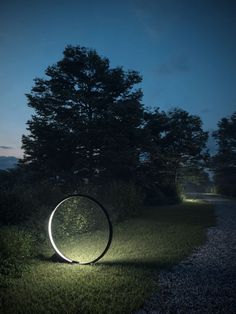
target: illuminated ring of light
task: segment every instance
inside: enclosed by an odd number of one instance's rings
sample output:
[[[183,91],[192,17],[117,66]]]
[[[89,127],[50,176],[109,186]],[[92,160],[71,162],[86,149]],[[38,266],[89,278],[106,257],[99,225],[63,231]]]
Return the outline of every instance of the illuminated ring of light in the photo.
[[[74,194],[76,195],[71,195],[67,197],[60,202],[59,203],[52,212],[49,218],[48,227],[48,232],[50,241],[55,251],[61,258],[67,262],[72,263],[77,263],[83,265],[92,264],[96,262],[102,258],[106,253],[108,250],[110,246],[112,241],[113,231],[112,225],[107,211],[106,210],[99,202],[92,197],[87,195],[81,194]],[[52,234],[52,223],[53,217],[60,205],[69,199],[73,197],[78,197],[76,196],[86,198],[96,203],[100,208],[105,216],[107,220],[109,230],[109,234],[107,243],[104,250],[103,251],[99,256],[91,261],[87,262],[80,262],[72,260],[61,253],[54,241]]]

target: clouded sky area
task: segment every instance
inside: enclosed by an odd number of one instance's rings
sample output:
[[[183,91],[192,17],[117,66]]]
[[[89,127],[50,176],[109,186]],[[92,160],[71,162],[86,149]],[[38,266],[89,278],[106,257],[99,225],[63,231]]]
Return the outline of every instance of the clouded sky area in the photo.
[[[220,118],[231,115],[236,108],[236,1],[224,0],[124,0],[114,1],[102,0],[52,1],[2,0],[0,7],[0,156],[22,156],[21,148],[21,135],[26,132],[26,122],[33,112],[28,108],[25,93],[30,92],[35,77],[42,77],[47,66],[51,65],[61,59],[64,48],[67,44],[78,45],[96,49],[99,54],[109,58],[112,66],[122,66],[126,69],[133,69],[139,71],[143,77],[142,87],[144,94],[143,103],[148,107],[159,106],[163,111],[178,106],[201,117],[206,130],[215,129]]]

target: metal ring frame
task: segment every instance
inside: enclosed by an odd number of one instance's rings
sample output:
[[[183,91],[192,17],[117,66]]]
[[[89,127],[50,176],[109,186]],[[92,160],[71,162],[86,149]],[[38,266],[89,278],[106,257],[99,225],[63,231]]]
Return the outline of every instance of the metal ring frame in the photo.
[[[108,213],[101,203],[100,204],[97,200],[90,196],[83,194],[73,194],[75,195],[70,195],[64,199],[60,202],[58,204],[52,212],[49,218],[48,227],[48,232],[50,241],[55,251],[65,262],[72,263],[76,263],[81,265],[85,265],[92,264],[96,262],[102,258],[105,255],[109,248],[111,244],[113,235],[113,228]],[[53,217],[55,213],[61,204],[73,197],[83,197],[88,199],[96,203],[100,208],[104,214],[107,220],[109,230],[109,234],[107,243],[104,250],[103,251],[98,257],[91,261],[87,262],[79,262],[71,259],[67,257],[62,253],[60,251],[56,245],[53,239],[52,230],[51,225],[52,227],[52,223]]]

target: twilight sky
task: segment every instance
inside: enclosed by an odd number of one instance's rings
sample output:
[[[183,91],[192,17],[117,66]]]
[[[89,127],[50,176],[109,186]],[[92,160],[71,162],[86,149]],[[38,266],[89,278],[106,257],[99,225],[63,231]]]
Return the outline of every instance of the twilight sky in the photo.
[[[143,76],[142,88],[144,93],[143,103],[148,107],[159,106],[163,111],[178,106],[201,117],[206,130],[216,129],[217,121],[223,117],[231,115],[236,108],[236,1],[226,0],[123,0],[116,1],[108,0],[56,0],[10,0],[2,0],[0,6],[0,156],[22,156],[21,148],[21,135],[26,132],[26,123],[33,111],[27,107],[25,93],[30,91],[35,77],[42,77],[47,66],[51,65],[61,59],[63,49],[67,44],[78,45],[96,49],[100,55],[110,58],[111,66],[122,66],[126,69],[138,70]]]

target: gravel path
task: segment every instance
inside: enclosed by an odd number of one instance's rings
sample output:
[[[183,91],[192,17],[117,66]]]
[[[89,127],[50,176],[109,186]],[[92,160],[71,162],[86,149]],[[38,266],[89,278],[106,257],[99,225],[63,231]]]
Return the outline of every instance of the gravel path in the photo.
[[[175,313],[206,313],[208,314],[213,313],[236,314],[236,201],[231,201],[209,196],[205,196],[204,198],[215,204],[215,210],[217,217],[217,226],[208,229],[208,239],[205,245],[200,248],[191,256],[176,266],[170,271],[164,271],[160,273],[157,279],[157,288],[151,299],[147,301],[143,308],[139,310],[136,314]]]

